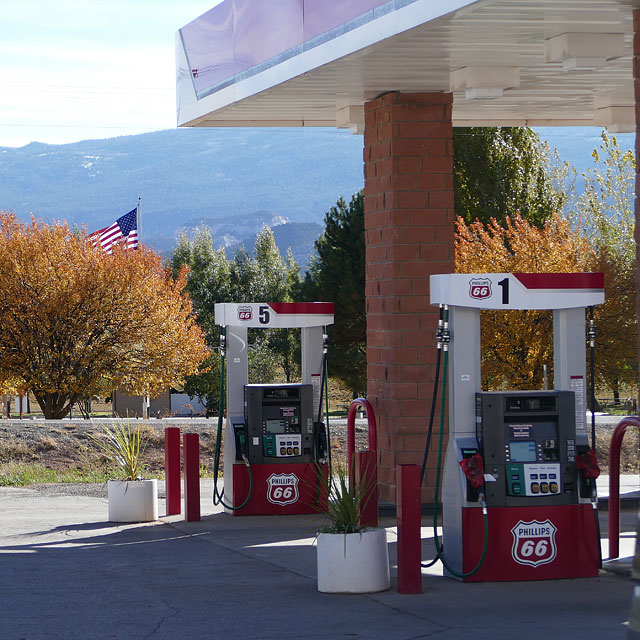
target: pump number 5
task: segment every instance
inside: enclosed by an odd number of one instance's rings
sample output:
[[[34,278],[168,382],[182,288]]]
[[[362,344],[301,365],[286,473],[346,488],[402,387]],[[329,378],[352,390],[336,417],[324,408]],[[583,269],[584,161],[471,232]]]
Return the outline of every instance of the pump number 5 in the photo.
[[[259,322],[262,324],[268,324],[270,320],[270,314],[269,307],[266,305],[261,305],[259,308]]]

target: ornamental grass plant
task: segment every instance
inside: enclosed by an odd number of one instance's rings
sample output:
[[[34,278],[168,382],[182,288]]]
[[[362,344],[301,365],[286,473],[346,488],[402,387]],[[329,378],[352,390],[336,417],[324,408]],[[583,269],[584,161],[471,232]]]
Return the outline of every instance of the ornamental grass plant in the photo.
[[[319,474],[325,484],[324,488],[328,496],[328,509],[325,515],[328,522],[319,529],[319,533],[335,533],[340,534],[359,533],[369,528],[360,524],[360,517],[361,509],[370,497],[372,490],[372,483],[366,477],[360,482],[350,482],[348,473],[345,465],[340,465],[335,468],[336,473],[332,479],[325,481],[323,475]]]
[[[140,426],[132,427],[128,421],[126,424],[122,423],[111,426],[103,425],[102,430],[102,437],[90,436],[102,452],[119,467],[121,480],[128,481],[141,480],[144,469],[142,459],[148,440],[148,436],[142,432]]]

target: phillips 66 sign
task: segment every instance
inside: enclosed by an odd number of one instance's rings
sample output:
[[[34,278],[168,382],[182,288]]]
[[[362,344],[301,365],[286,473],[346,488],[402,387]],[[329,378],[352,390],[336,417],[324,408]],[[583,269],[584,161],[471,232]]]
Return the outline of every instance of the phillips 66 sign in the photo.
[[[511,530],[513,538],[512,554],[513,560],[519,564],[535,567],[552,562],[556,558],[557,550],[555,537],[557,528],[549,519],[541,522],[536,520],[524,522],[520,520]]]
[[[297,476],[293,473],[283,474],[271,474],[267,480],[267,498],[270,503],[282,506],[294,503],[299,499],[299,492],[298,488],[299,480]]]
[[[469,296],[474,299],[479,300],[491,297],[492,289],[491,290],[492,281],[488,278],[471,278],[469,281]]]

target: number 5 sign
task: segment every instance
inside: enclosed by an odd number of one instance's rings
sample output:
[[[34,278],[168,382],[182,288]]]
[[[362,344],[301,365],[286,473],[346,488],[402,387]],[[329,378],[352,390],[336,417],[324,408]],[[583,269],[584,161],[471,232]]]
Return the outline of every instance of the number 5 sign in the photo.
[[[215,323],[222,326],[237,326],[257,328],[297,328],[318,327],[333,324],[334,320],[334,304],[325,302],[310,302],[306,303],[215,303]]]
[[[555,536],[557,529],[549,519],[542,522],[534,520],[527,522],[519,521],[511,530],[513,537],[512,556],[515,562],[524,565],[535,567],[552,562],[556,557],[557,551]]]

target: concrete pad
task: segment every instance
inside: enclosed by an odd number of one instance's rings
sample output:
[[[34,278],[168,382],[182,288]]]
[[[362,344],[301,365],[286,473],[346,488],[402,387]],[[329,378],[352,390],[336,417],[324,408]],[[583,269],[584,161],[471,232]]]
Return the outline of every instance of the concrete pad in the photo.
[[[464,584],[442,577],[440,565],[423,570],[423,594],[408,596],[395,593],[395,569],[391,591],[364,596],[319,594],[316,587],[315,532],[323,516],[237,517],[224,514],[211,504],[211,481],[202,481],[202,521],[186,523],[180,515],[161,519],[157,524],[117,525],[106,522],[107,506],[105,498],[59,494],[51,495],[30,489],[0,488],[0,639],[5,640],[166,638],[327,639],[357,637],[407,640],[432,636],[440,639],[561,638],[623,638],[633,584],[625,577],[604,573],[593,579],[508,583]],[[433,557],[433,542],[428,517],[423,520],[423,558]],[[385,518],[392,565],[396,558],[395,520]],[[635,525],[635,513],[624,514],[623,530]]]

